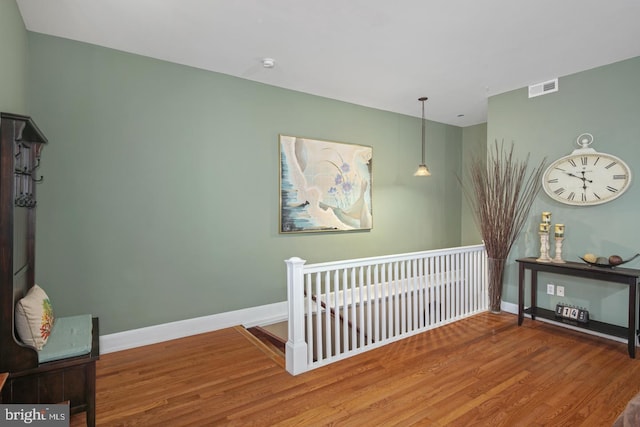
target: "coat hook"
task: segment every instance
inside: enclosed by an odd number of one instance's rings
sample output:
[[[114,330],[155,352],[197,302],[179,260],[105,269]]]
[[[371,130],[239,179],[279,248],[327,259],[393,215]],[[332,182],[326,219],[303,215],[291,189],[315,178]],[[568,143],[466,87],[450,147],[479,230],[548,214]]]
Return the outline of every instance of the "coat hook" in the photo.
[[[37,158],[36,160],[36,164],[34,166],[30,171],[30,173],[32,173],[37,169],[40,167],[40,158]]]

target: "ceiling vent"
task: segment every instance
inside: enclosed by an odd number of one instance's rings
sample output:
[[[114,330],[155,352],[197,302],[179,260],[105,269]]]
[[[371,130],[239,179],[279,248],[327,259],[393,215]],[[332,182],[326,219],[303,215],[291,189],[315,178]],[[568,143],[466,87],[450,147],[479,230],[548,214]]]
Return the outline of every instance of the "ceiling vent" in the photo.
[[[544,95],[558,91],[558,78],[537,84],[529,86],[528,96],[531,98],[539,96]]]

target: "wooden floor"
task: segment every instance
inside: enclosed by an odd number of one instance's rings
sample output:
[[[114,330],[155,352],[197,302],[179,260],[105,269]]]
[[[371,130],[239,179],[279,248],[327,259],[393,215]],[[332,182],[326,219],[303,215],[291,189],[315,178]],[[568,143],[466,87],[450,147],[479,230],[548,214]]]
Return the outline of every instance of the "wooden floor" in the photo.
[[[295,377],[284,371],[282,357],[266,350],[241,328],[231,328],[160,344],[103,355],[97,366],[97,420],[99,426],[274,426],[278,425],[319,426],[326,425],[361,426],[407,425],[458,426],[610,426],[630,398],[640,391],[640,361],[628,357],[626,344],[589,336],[528,319],[520,328],[514,315],[485,313]],[[84,426],[84,414],[76,414],[71,421],[72,426]]]

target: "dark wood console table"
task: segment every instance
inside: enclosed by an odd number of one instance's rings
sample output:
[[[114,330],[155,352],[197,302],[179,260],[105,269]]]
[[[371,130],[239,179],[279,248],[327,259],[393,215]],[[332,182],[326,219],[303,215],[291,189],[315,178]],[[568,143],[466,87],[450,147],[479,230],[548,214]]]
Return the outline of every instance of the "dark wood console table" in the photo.
[[[575,327],[627,339],[629,356],[635,359],[636,341],[637,286],[640,276],[640,269],[616,268],[610,269],[591,266],[587,264],[569,261],[564,264],[537,262],[535,257],[516,259],[519,264],[518,311],[518,326],[522,324],[525,313],[530,314],[532,319],[538,317],[554,321],[560,324],[568,324]],[[628,326],[624,327],[592,320],[585,324],[570,320],[556,317],[555,311],[537,307],[537,275],[538,271],[616,283],[627,285],[629,289],[628,310]],[[524,303],[525,282],[526,280],[525,273],[527,269],[531,271],[531,306],[525,310]]]

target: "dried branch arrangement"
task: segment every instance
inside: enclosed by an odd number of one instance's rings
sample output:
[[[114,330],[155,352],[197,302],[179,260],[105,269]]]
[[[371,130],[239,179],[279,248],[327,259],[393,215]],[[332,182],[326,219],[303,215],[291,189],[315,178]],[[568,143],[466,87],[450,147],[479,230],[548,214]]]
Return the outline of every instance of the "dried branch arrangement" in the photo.
[[[532,204],[541,188],[542,178],[546,162],[546,158],[528,175],[529,154],[524,160],[515,159],[513,153],[514,145],[506,152],[503,143],[498,145],[497,140],[486,161],[477,157],[473,158],[468,172],[472,188],[468,188],[462,183],[462,188],[474,214],[474,220],[480,231],[489,257],[499,259],[506,259],[514,242],[526,221]]]
[[[499,145],[496,141],[486,160],[476,156],[471,161],[468,174],[470,184],[466,186],[459,178],[464,194],[472,209],[474,220],[481,234],[489,260],[489,302],[491,311],[500,311],[500,303],[502,291],[502,279],[505,261],[511,249],[526,221],[531,207],[542,185],[542,175],[545,168],[546,158],[528,174],[529,155],[523,160],[515,159],[513,153],[514,147],[513,142],[508,152],[504,147],[504,142]]]

